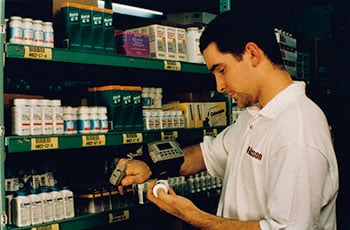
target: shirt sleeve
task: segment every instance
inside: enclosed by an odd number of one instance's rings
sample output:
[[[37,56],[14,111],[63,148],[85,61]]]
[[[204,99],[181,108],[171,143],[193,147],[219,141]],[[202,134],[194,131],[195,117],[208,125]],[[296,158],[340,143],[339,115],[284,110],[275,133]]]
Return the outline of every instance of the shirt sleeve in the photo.
[[[216,177],[223,178],[224,176],[227,160],[227,152],[225,148],[224,141],[224,137],[228,129],[226,127],[226,129],[219,133],[216,137],[206,136],[203,138],[203,142],[200,145],[202,152],[207,171],[211,175]]]

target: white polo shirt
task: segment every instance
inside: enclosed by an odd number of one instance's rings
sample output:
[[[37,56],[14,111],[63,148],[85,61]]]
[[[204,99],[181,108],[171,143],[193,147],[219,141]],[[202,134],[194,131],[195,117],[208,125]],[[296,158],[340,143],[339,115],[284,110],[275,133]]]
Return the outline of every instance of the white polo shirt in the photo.
[[[261,110],[256,107],[249,107],[238,119],[236,123],[226,128],[215,138],[206,136],[201,144],[204,159],[208,172],[212,175],[223,178],[223,186],[217,212],[218,216],[239,220],[260,220],[260,229],[294,229],[298,230],[321,229],[336,229],[336,200],[338,189],[338,172],[337,163],[331,140],[328,123],[321,109],[305,95],[305,82],[295,82],[278,94]]]

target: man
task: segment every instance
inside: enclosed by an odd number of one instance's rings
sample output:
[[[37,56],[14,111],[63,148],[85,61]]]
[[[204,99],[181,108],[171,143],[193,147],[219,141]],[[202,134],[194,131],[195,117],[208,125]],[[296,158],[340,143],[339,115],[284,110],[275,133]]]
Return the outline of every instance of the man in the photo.
[[[180,175],[188,175],[205,169],[212,175],[223,179],[222,191],[216,216],[198,209],[189,199],[178,195],[170,188],[168,194],[160,190],[157,198],[151,193],[155,182],[151,183],[147,195],[148,199],[163,210],[200,229],[306,229],[336,229],[336,201],[338,189],[338,169],[326,117],[319,107],[305,95],[305,84],[301,82],[294,82],[284,67],[272,27],[261,15],[247,11],[241,10],[236,12],[228,12],[219,16],[208,25],[201,37],[200,46],[207,67],[215,77],[218,91],[226,94],[235,99],[238,106],[248,108],[241,114],[236,123],[227,127],[215,138],[206,136],[200,144],[184,148],[184,161],[180,169]],[[144,162],[136,160],[128,162],[126,169],[126,176],[122,181],[122,186],[143,182],[151,176],[152,172]]]

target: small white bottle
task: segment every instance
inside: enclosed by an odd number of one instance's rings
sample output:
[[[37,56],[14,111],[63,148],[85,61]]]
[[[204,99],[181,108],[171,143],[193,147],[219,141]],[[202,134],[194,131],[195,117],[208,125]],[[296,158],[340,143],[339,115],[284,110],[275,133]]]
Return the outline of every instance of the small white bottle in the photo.
[[[54,46],[54,33],[53,26],[52,22],[43,22],[43,36],[44,40],[43,42],[43,46],[53,48]]]
[[[164,126],[164,128],[168,128],[169,129],[173,128],[173,123],[171,115],[171,112],[169,111],[164,111],[164,118],[166,121],[166,126]]]
[[[30,115],[31,126],[30,124],[31,129],[30,134],[33,135],[41,135],[42,133],[42,110],[40,106],[41,102],[40,103],[40,99],[30,99],[31,117]]]
[[[157,197],[158,197],[158,190],[162,189],[163,191],[164,189],[165,193],[168,193],[169,187],[168,181],[166,180],[157,180],[157,181],[152,191],[154,196]]]
[[[91,133],[96,133],[100,132],[100,121],[99,119],[97,107],[93,106],[89,107],[88,106],[89,111],[90,127]]]
[[[157,130],[160,129],[160,119],[159,114],[157,110],[151,110],[151,119],[152,119],[154,123],[153,122],[154,126],[153,129]]]
[[[64,210],[63,197],[61,192],[60,191],[59,187],[55,186],[52,189],[51,193],[50,191],[53,201],[53,216],[55,221],[64,219]]]
[[[31,225],[31,204],[30,200],[25,191],[18,191],[17,193],[12,200],[11,207],[12,205],[12,223],[17,226],[19,227],[23,227]]]
[[[33,45],[38,46],[43,46],[43,42],[44,40],[42,20],[33,20]]]
[[[158,109],[161,109],[162,107],[162,95],[163,89],[161,88],[156,88],[155,90],[154,103],[154,107]]]
[[[36,189],[32,189],[30,194],[28,196],[30,200],[31,204],[31,224],[34,225],[43,223],[43,216],[42,203],[43,205],[42,198],[38,195],[39,191]]]
[[[23,44],[28,45],[33,45],[33,26],[32,19],[30,18],[24,18],[22,19],[23,33]]]
[[[74,203],[74,195],[72,190],[70,190],[68,186],[63,186],[61,192],[63,197],[64,211],[64,217],[67,218],[71,218],[75,216]]]
[[[73,114],[73,110],[71,106],[65,106],[64,108],[63,106],[63,110],[64,128],[64,134],[73,134],[74,132],[74,125]]]
[[[43,217],[43,221],[44,223],[51,222],[54,220],[53,211],[53,199],[50,193],[49,194],[49,190],[47,187],[43,187],[42,189],[41,187],[41,191],[39,194],[40,198],[41,197],[43,204],[42,203]]]
[[[61,105],[61,100],[57,99],[53,99],[55,100],[51,100],[52,111],[53,123],[53,134],[63,134],[64,132],[64,123],[63,112],[63,108]]]
[[[30,122],[31,110],[29,105],[29,101],[27,99],[17,98],[13,100],[12,115],[12,134],[21,136],[30,135]]]
[[[176,129],[177,128],[179,128],[179,122],[177,118],[177,111],[171,111],[170,114],[172,122],[172,127]]]
[[[199,46],[199,40],[201,35],[200,31],[198,27],[190,27],[186,29],[186,39],[187,43],[186,44],[187,58],[188,62],[197,63],[203,63],[203,57],[200,51]]]
[[[154,120],[152,116],[151,115],[151,111],[149,110],[143,110],[143,114],[144,128],[146,130],[150,130],[154,129]]]
[[[142,101],[142,105],[143,109],[147,109],[151,108],[152,102],[149,92],[150,90],[151,89],[147,87],[143,87],[141,93]]]
[[[89,107],[85,106],[80,106],[78,110],[78,132],[84,134],[91,133],[91,125],[89,111]]]
[[[40,100],[41,104],[42,116],[42,134],[45,135],[52,135],[53,133],[53,111],[51,105],[51,103],[49,99],[44,99]]]
[[[9,42],[11,43],[18,44],[22,44],[23,42],[23,33],[22,18],[18,16],[12,16],[11,18],[10,16],[9,29]]]
[[[185,128],[185,120],[183,112],[180,110],[181,111],[177,111],[178,127],[181,128]]]
[[[99,106],[97,109],[98,117],[100,123],[99,127],[100,125],[100,132],[104,133],[108,132],[108,122],[107,111],[107,107],[103,106]]]

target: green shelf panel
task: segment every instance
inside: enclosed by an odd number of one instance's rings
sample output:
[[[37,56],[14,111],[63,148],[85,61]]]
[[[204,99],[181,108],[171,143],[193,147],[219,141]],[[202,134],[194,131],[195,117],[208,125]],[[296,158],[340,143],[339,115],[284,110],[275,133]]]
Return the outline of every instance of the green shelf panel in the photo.
[[[208,74],[209,72],[204,64],[191,63],[175,61],[167,61],[156,59],[137,57],[125,56],[112,53],[83,50],[78,50],[62,48],[47,48],[21,45],[6,43],[6,54],[8,58],[20,58],[38,60],[73,63],[88,64],[119,67],[134,68],[157,70],[163,70],[204,74]]]
[[[159,140],[172,139],[178,139],[179,141],[188,140],[193,140],[201,138],[205,135],[215,135],[221,131],[224,127],[217,127],[213,128],[200,128],[186,129],[164,130],[144,131],[140,131],[121,133],[117,133],[111,132],[103,134],[80,134],[68,135],[46,136],[9,136],[5,138],[5,146],[7,146],[7,153],[26,152],[46,150],[57,150],[68,149],[83,148],[103,146],[118,146],[127,144],[146,143]],[[137,138],[129,138],[128,135],[137,136]]]

